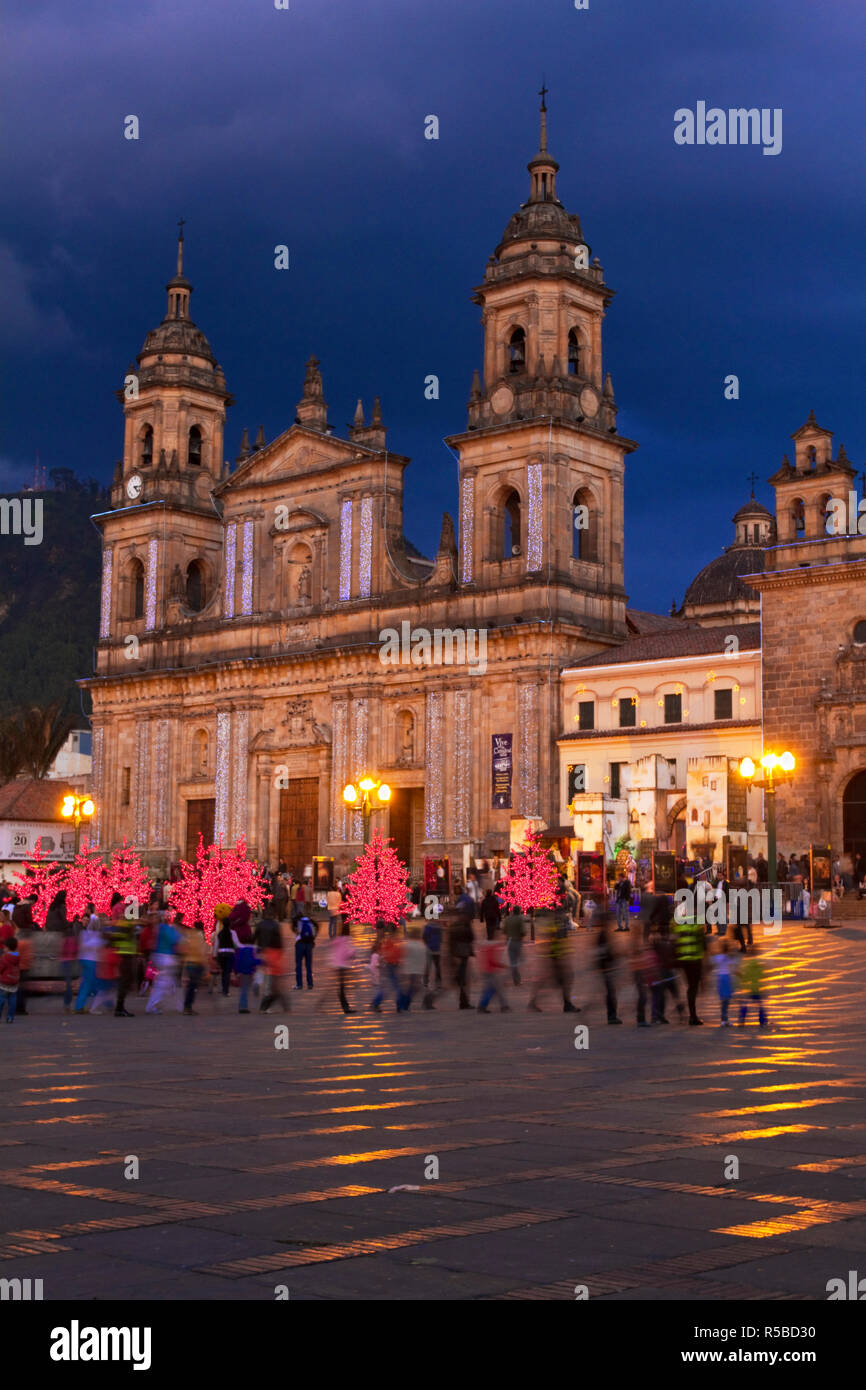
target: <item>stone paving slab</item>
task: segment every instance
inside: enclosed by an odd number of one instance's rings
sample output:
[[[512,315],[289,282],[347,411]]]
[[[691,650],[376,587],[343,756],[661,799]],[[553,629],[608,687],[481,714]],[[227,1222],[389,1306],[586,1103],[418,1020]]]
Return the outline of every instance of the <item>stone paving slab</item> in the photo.
[[[47,1299],[273,1299],[277,1282],[302,1299],[574,1299],[573,1284],[588,1282],[592,1299],[824,1299],[826,1281],[856,1267],[866,1239],[866,1010],[866,931],[845,935],[788,926],[767,948],[772,1029],[720,1029],[715,999],[702,1001],[706,1027],[635,1029],[630,983],[621,979],[623,1028],[606,1027],[584,933],[579,937],[575,994],[584,1012],[563,1015],[548,993],[543,1015],[528,1013],[517,990],[510,1015],[459,1013],[450,994],[435,1013],[339,1016],[326,976],[326,1008],[305,992],[289,1015],[237,1017],[235,1001],[203,997],[199,1017],[67,1018],[53,999],[35,1000],[30,1016],[1,1032],[6,1058],[0,1161],[0,1254],[4,1276],[43,1277]],[[141,1177],[127,1182],[122,1164],[129,1153],[140,1158]],[[287,1023],[289,1050],[274,1048],[275,1026]],[[589,1049],[575,1049],[575,1024],[589,1028]],[[724,1176],[728,1154],[740,1161],[739,1179]],[[439,1161],[439,1179],[424,1178],[430,1155]],[[421,1191],[387,1194],[402,1183]]]

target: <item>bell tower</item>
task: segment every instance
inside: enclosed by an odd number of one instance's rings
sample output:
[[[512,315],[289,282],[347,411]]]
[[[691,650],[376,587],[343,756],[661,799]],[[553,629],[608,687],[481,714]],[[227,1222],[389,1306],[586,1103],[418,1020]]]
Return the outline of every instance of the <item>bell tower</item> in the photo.
[[[222,524],[210,496],[223,474],[223,435],[226,409],[233,401],[207,338],[189,317],[192,286],[183,273],[183,222],[179,225],[176,272],[167,285],[167,309],[163,321],[147,335],[142,349],[116,394],[124,410],[123,458],[116,465],[111,493],[112,510],[94,518],[103,533],[103,578],[98,673],[116,670],[131,673],[156,663],[163,632],[218,602],[222,555]]]
[[[513,608],[527,608],[526,586],[545,585],[543,606],[608,641],[625,637],[625,600],[623,570],[623,485],[625,456],[638,446],[618,434],[613,386],[602,357],[602,318],[615,293],[605,284],[602,266],[585,241],[579,217],[567,211],[557,193],[558,164],[548,149],[546,87],[541,90],[539,150],[529,162],[529,196],[509,222],[472,298],[481,308],[483,332],[483,376],[475,372],[468,408],[467,430],[449,441],[460,453],[460,582],[506,595],[513,588]]]

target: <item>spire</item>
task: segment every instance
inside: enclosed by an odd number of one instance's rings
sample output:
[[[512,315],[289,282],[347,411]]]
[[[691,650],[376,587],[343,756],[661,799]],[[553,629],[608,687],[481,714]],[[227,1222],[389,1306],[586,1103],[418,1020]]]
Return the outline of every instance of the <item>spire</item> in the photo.
[[[183,228],[185,224],[185,219],[181,218],[178,223],[179,232],[178,239],[177,269],[176,272],[177,276],[182,276],[183,272],[183,243],[184,239],[183,232]]]
[[[259,425],[254,444],[255,452],[265,447],[266,443],[264,429],[263,425]]]
[[[319,361],[315,356],[311,356],[306,363],[304,390],[302,398],[297,407],[296,420],[310,428],[324,433],[328,431],[327,405],[323,397],[323,388],[322,375],[319,369]]]
[[[236,459],[236,464],[240,465],[249,457],[251,452],[249,438],[249,432],[247,427],[243,428],[240,447],[238,455]]]
[[[166,320],[189,320],[189,302],[192,286],[183,274],[183,230],[185,219],[180,219],[178,226],[177,270],[175,275],[167,284],[168,303],[166,315]]]
[[[543,84],[541,92],[539,151],[527,166],[531,176],[529,203],[557,201],[555,185],[556,176],[559,166],[549,153],[547,147],[547,108],[546,103],[547,87]]]
[[[364,413],[362,399],[358,397],[353,423],[354,427],[363,427],[364,423]]]

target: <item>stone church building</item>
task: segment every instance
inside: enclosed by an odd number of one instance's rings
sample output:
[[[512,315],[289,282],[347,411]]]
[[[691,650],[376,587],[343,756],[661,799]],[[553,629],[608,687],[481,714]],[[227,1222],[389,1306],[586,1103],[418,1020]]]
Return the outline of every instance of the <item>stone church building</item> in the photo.
[[[110,510],[95,519],[103,535],[103,583],[96,674],[83,683],[93,696],[95,840],[105,849],[127,836],[158,869],[193,853],[200,833],[229,843],[243,831],[256,858],[302,870],[316,853],[334,857],[339,872],[351,866],[362,840],[362,820],[342,802],[343,785],[369,771],[393,787],[391,807],[375,817],[417,874],[425,857],[507,854],[511,819],[528,816],[559,824],[558,749],[561,669],[628,636],[623,575],[623,481],[625,458],[637,445],[618,434],[611,377],[603,370],[602,325],[613,292],[557,191],[558,165],[547,150],[546,115],[542,105],[540,149],[529,164],[529,196],[511,218],[475,292],[483,327],[483,369],[472,382],[466,426],[448,441],[459,456],[459,526],[445,516],[437,555],[425,560],[403,536],[403,477],[410,460],[390,449],[378,399],[368,421],[360,402],[346,439],[330,426],[320,363],[311,356],[294,418],[278,439],[245,443],[233,471],[224,462],[223,430],[232,397],[209,342],[190,317],[191,285],[184,274],[181,241],[164,320],[149,333],[118,397],[124,410],[123,457],[115,472]],[[399,660],[383,660],[383,631],[406,635]],[[445,634],[430,658],[415,634]],[[484,633],[486,659],[470,661],[471,641]]]

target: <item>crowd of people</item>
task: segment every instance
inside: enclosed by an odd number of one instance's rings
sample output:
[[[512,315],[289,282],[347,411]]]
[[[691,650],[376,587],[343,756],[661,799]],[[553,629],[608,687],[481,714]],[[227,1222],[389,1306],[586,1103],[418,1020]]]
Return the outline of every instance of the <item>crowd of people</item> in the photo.
[[[342,910],[342,885],[314,896],[309,880],[295,881],[279,870],[270,876],[264,909],[254,912],[246,902],[216,904],[213,923],[175,921],[164,900],[164,885],[157,885],[145,915],[132,920],[119,897],[107,915],[88,909],[69,922],[61,893],[52,905],[45,929],[54,931],[67,1013],[109,1013],[129,1019],[131,1001],[138,998],[149,1015],[173,1008],[192,1016],[199,991],[236,999],[238,1014],[290,1009],[292,992],[315,989],[324,953],[327,988],[319,990],[320,1008],[333,993],[344,1014],[354,1014],[362,1001],[375,1013],[393,1005],[399,1015],[417,1007],[434,1010],[450,990],[455,993],[458,1010],[510,1011],[522,996],[534,1013],[551,994],[564,1012],[581,1012],[575,1000],[575,934],[581,920],[588,926],[590,952],[582,953],[584,993],[601,988],[609,1024],[621,1024],[620,1001],[632,989],[636,1026],[665,1025],[669,1006],[682,1021],[699,1027],[698,995],[718,994],[720,1024],[728,1026],[732,1000],[739,991],[739,1022],[754,1003],[760,1026],[767,1026],[764,965],[750,923],[709,928],[688,918],[667,895],[643,889],[638,906],[632,889],[613,892],[611,910],[599,903],[593,916],[582,915],[570,882],[562,875],[554,911],[527,915],[502,903],[500,882],[485,890],[460,885],[452,906],[426,914],[424,893],[414,891],[411,913],[397,923],[378,922],[367,929],[351,926]],[[0,1018],[26,1014],[26,990],[34,930],[31,902],[0,899]],[[617,932],[630,932],[627,950],[613,940]]]

